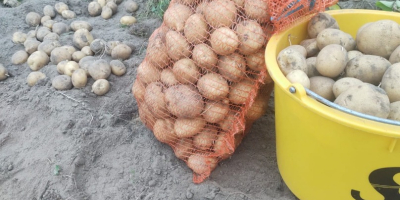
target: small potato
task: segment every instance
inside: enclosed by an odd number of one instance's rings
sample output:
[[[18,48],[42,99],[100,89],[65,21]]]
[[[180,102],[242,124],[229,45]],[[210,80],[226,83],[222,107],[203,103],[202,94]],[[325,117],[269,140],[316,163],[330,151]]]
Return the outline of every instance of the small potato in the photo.
[[[394,102],[390,104],[390,112],[387,118],[388,119],[400,121],[400,101],[396,101],[398,102]]]
[[[57,72],[61,75],[65,74],[64,73],[64,70],[66,65],[69,61],[67,60],[66,60],[59,62],[57,65]]]
[[[179,84],[170,87],[165,90],[165,100],[168,111],[172,114],[179,118],[192,118],[199,117],[201,113],[202,113],[204,109],[204,105],[203,98],[194,86],[188,85]]]
[[[109,7],[112,11],[113,14],[116,14],[118,9],[118,8],[117,4],[111,1],[112,2],[107,2],[105,6]]]
[[[126,72],[126,68],[124,64],[124,63],[119,60],[113,60],[110,62],[111,70],[112,74],[119,76],[121,76],[125,74]]]
[[[365,114],[383,118],[387,118],[390,112],[390,103],[389,99],[384,90],[378,87],[368,83],[364,83],[360,85],[354,86],[345,91],[338,96],[334,102],[335,103],[346,108]]]
[[[250,20],[245,20],[236,25],[236,32],[238,36],[240,42],[238,48],[239,52],[244,55],[250,55],[255,53],[261,49],[266,43],[266,36],[262,27],[258,22]],[[301,45],[296,45],[300,48],[304,49],[304,53],[305,51],[304,47],[300,46]]]
[[[73,72],[71,77],[72,83],[72,85],[76,88],[82,88],[86,86],[87,82],[87,77],[86,72],[82,69],[78,69]]]
[[[72,88],[72,84],[71,77],[67,75],[59,75],[52,79],[52,85],[55,89],[60,90],[68,90]]]
[[[154,136],[155,136],[157,140],[163,143],[171,143],[178,139],[178,138],[173,128],[174,123],[173,120],[169,119],[156,119],[158,120],[154,123],[153,130]]]
[[[89,68],[89,70],[88,70],[91,77],[95,80],[103,79],[107,79],[110,76],[111,72],[111,68],[109,64],[106,60],[100,59],[92,63],[92,64]]]
[[[43,41],[44,37],[48,34],[51,33],[50,29],[46,27],[40,27],[37,32],[36,37],[39,41]]]
[[[120,44],[113,48],[113,49],[111,53],[111,57],[114,59],[119,59],[124,60],[129,59],[132,53],[132,50],[128,45],[124,44]]]
[[[315,56],[319,53],[319,49],[317,45],[317,41],[314,37],[313,39],[306,39],[300,42],[300,45],[304,47],[305,48],[307,52],[307,56],[305,57],[308,57],[306,58]]]
[[[234,2],[229,0],[215,0],[213,1],[208,3],[208,4],[204,9],[204,10],[203,14],[208,23],[212,28],[229,27],[230,27],[235,23],[236,19],[237,12],[238,12]]]
[[[206,121],[201,117],[196,117],[198,118],[177,118],[175,121],[174,126],[174,130],[176,134],[179,138],[186,138],[191,137],[195,135],[201,131],[205,126],[206,125]]]
[[[8,78],[8,72],[6,68],[1,64],[0,65],[0,81],[4,80]]]
[[[30,26],[37,26],[39,25],[41,20],[41,16],[38,13],[34,12],[29,12],[26,16],[26,20],[25,18],[26,23]]]
[[[321,50],[326,46],[332,44],[337,44],[342,46],[348,51],[354,50],[356,46],[356,42],[353,37],[349,34],[337,29],[328,28],[321,31],[318,35],[316,39],[318,48]]]
[[[319,33],[323,30],[328,28],[339,29],[338,23],[337,22],[333,17],[326,13],[321,13],[323,12],[319,13],[313,17],[311,19],[308,23],[307,30],[308,30],[308,34],[310,38],[316,38]]]
[[[94,40],[90,43],[90,50],[96,54],[102,54],[104,51],[106,47],[107,42],[102,39],[96,39]]]
[[[333,84],[336,82],[332,79],[327,77],[319,76],[315,76],[310,78],[310,90],[314,92],[320,96],[330,101],[333,101],[335,98],[333,91]]]
[[[185,58],[176,62],[173,66],[172,70],[177,80],[182,83],[195,84],[199,78],[200,77],[200,73],[199,69],[191,59]]]
[[[12,41],[17,44],[23,44],[26,40],[27,39],[27,35],[25,33],[19,32],[15,32],[13,35]]]
[[[109,19],[111,18],[113,13],[111,9],[111,8],[105,6],[103,7],[102,8],[101,17],[104,19]]]
[[[72,76],[73,72],[79,69],[79,64],[77,62],[73,61],[68,61],[65,65],[64,69],[63,71],[65,75]]]
[[[316,68],[320,74],[327,77],[334,78],[338,76],[343,72],[346,67],[347,61],[347,52],[341,45],[335,44],[330,44],[326,46],[325,46],[319,53],[317,57],[316,64]]]
[[[389,61],[382,57],[373,55],[363,55],[355,58],[349,61],[346,66],[345,72],[345,76],[348,77],[353,77],[358,79],[364,82],[369,83],[376,85],[380,83],[385,72],[391,65]]]
[[[305,72],[301,70],[294,70],[290,72],[286,77],[291,83],[297,83],[301,84],[304,88],[310,89],[310,80]]]
[[[306,59],[307,67],[306,73],[309,78],[316,76],[320,76],[321,75],[316,68],[316,65],[317,57],[311,57]]]
[[[68,10],[69,10],[68,4],[67,6],[66,4],[62,2],[59,2],[55,4],[55,8],[58,13],[61,14],[62,14],[63,11]]]
[[[209,33],[209,28],[203,15],[199,14],[192,14],[186,21],[184,27],[184,34],[188,42],[195,45],[198,44],[202,43],[208,39]]]
[[[111,56],[112,51],[117,45],[122,44],[120,41],[108,41],[106,45],[105,52],[106,50],[106,54]]]
[[[193,170],[194,173],[201,175],[207,174],[209,173],[217,167],[218,161],[215,157],[210,157],[196,153],[189,156],[187,163],[188,167]]]
[[[138,79],[145,84],[148,84],[152,82],[160,80],[161,72],[158,68],[154,66],[150,63],[147,61],[145,60],[138,66],[137,71],[137,79]]]
[[[43,12],[45,16],[49,16],[49,17],[53,18],[57,15],[56,14],[54,7],[50,5],[46,5],[43,9]]]
[[[97,2],[95,1],[93,1],[89,3],[88,8],[89,15],[93,17],[98,16],[101,14],[102,10],[102,9],[101,5]]]
[[[256,71],[257,72],[261,71],[265,69],[266,69],[265,60],[265,49],[262,49],[257,52],[253,54],[245,56],[247,66],[252,70]]]
[[[96,59],[95,57],[91,56],[87,56],[83,58],[79,61],[79,65],[81,69],[84,69],[88,77],[89,76],[90,76],[89,72],[89,68],[91,65]]]
[[[25,63],[27,61],[28,57],[29,56],[27,52],[23,50],[18,50],[20,51],[15,52],[12,57],[11,60],[14,65],[17,65]]]
[[[239,39],[235,32],[230,29],[226,27],[222,27],[215,30],[211,35],[210,40],[211,46],[216,53],[220,55],[228,55],[232,53],[238,48],[239,44]]]
[[[124,5],[126,12],[132,13],[137,11],[138,9],[138,4],[135,2],[131,0],[127,0]]]
[[[229,81],[233,82],[237,82],[244,78],[246,75],[246,62],[242,55],[241,55],[237,53],[232,53],[232,54],[225,56],[221,56],[218,62],[218,70],[221,75],[226,79]]]
[[[50,55],[50,59],[53,64],[57,65],[59,62],[67,60],[71,60],[71,55],[67,49],[65,48],[60,47],[56,47],[51,53]]]
[[[165,68],[167,69],[162,70],[160,79],[162,83],[168,87],[170,87],[170,86],[178,84],[179,82],[176,78],[173,72],[170,68]]]
[[[51,18],[50,16],[46,16],[46,15],[42,17],[41,20],[41,24],[45,24],[43,23],[47,21],[52,19]]]
[[[41,51],[37,51],[33,53],[28,57],[27,63],[31,69],[31,70],[36,71],[40,70],[43,67],[49,63],[49,57],[45,52]]]
[[[224,119],[230,110],[228,102],[222,102],[208,101],[210,102],[206,102],[205,108],[203,113],[202,114],[205,120],[206,121],[210,123],[218,123]]]
[[[256,92],[254,90],[254,82],[247,80],[243,80],[243,81],[232,84],[231,87],[229,94],[229,97],[228,97],[231,103],[236,104],[244,104],[248,101],[250,96],[252,92]]]
[[[170,58],[176,61],[183,58],[188,57],[189,57],[191,53],[190,50],[190,44],[187,42],[185,37],[179,33],[171,30],[167,32],[165,37],[166,41],[167,52]]]
[[[227,97],[229,92],[229,86],[227,80],[223,78],[220,74],[214,73],[209,73],[204,75],[199,79],[197,83],[197,87],[200,93],[206,98],[210,100],[218,101],[223,99]]]
[[[49,21],[45,21],[43,24],[43,26],[48,28],[51,29],[53,28],[53,26],[56,22],[53,20],[47,20]]]
[[[137,22],[136,18],[132,16],[123,16],[122,18],[121,16],[120,23],[123,25],[130,26],[135,23]]]
[[[80,29],[87,29],[88,31],[92,31],[92,25],[88,22],[80,20],[76,20],[72,22],[71,22],[70,26],[71,30],[76,31]]]
[[[62,22],[57,22],[53,24],[52,29],[53,32],[58,34],[59,35],[60,35],[69,31],[69,26],[66,24]]]
[[[37,51],[38,47],[41,43],[35,39],[27,39],[24,43],[25,50],[28,54],[32,54],[33,52]]]
[[[51,55],[51,51],[58,47],[62,46],[61,45],[58,41],[46,40],[44,41],[38,46],[38,50],[41,51],[45,52],[49,57]]]
[[[333,92],[336,98],[342,93],[347,90],[351,87],[359,85],[363,83],[363,82],[358,79],[351,77],[345,77],[336,81],[333,86]]]
[[[246,15],[251,19],[256,20],[263,23],[265,22],[269,22],[270,21],[270,17],[269,12],[267,12],[269,9],[267,1],[263,0],[246,0],[244,3],[244,10]]]
[[[176,158],[177,157],[183,160],[187,160],[188,158],[192,153],[194,148],[193,143],[193,139],[191,138],[180,138],[173,147]]]
[[[43,39],[43,41],[49,40],[50,41],[58,41],[59,39],[59,35],[56,33],[50,33],[46,35]]]
[[[400,101],[400,79],[399,81],[400,73],[400,63],[395,63],[397,64],[392,65],[387,69],[382,78],[381,87],[387,94],[390,100],[390,102],[393,102]]]
[[[76,62],[79,62],[82,58],[86,56],[86,54],[81,51],[77,51],[73,53],[72,56],[72,60]]]
[[[196,148],[200,150],[209,150],[212,146],[214,142],[217,138],[217,129],[211,126],[206,126],[203,130],[193,137],[193,143]]]
[[[302,70],[306,72],[307,71],[307,67],[306,58],[300,53],[299,52],[292,49],[285,49],[279,52],[278,56],[277,61],[280,68],[282,72],[285,76],[292,71],[297,69]]]
[[[73,43],[77,48],[81,49],[85,46],[91,45],[90,44],[94,39],[92,34],[86,29],[78,29],[74,34],[73,39]]]
[[[82,48],[81,51],[82,52],[87,56],[93,56],[94,54],[90,47],[91,46],[86,46]]]
[[[291,45],[282,50],[287,50],[291,49],[300,53],[305,57],[307,57],[307,50],[305,49],[306,48],[300,45]]]
[[[110,90],[110,86],[109,82],[105,79],[99,79],[95,81],[92,86],[92,90],[91,91],[97,95],[101,96],[105,94]]]
[[[206,44],[199,44],[195,46],[193,50],[193,54],[192,58],[196,65],[204,69],[211,71],[215,71],[218,60],[218,56],[217,55],[211,48],[211,47]]]
[[[32,87],[32,86],[36,85],[39,81],[46,78],[46,75],[44,73],[37,71],[33,72],[31,72],[28,76],[26,80],[27,80],[28,85]]]
[[[348,59],[348,61],[349,61],[354,58],[359,56],[364,55],[362,52],[355,50],[351,50],[353,51],[348,51],[347,55]]]
[[[148,85],[147,85],[144,96],[144,101],[146,104],[149,110],[153,113],[155,117],[160,118],[164,118],[169,116],[169,114],[167,111],[165,98],[164,89],[165,88],[163,84],[159,82],[153,82]]]

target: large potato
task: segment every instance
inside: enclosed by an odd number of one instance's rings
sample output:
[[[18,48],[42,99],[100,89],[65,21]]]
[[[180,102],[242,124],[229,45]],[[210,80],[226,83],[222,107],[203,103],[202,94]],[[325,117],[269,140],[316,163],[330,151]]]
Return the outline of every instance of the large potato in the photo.
[[[316,68],[320,74],[327,77],[334,78],[340,75],[344,70],[346,66],[347,62],[347,52],[341,45],[335,44],[330,44],[326,46],[325,46],[319,53],[317,57],[316,64]]]
[[[328,45],[333,44],[337,44],[343,46],[346,50],[347,51],[354,50],[356,46],[356,42],[353,37],[349,34],[337,29],[328,28],[321,31],[318,35],[316,39],[318,48],[321,50]]]
[[[388,59],[392,53],[400,44],[400,37],[397,36],[400,35],[400,28],[399,24],[394,21],[390,20],[381,20],[372,23],[364,27],[358,34],[356,39],[357,45],[358,50],[365,54],[380,56]]]
[[[397,64],[392,65],[387,69],[382,78],[381,87],[387,94],[390,100],[390,102],[393,102],[400,101],[400,63],[395,63]]]
[[[31,70],[36,71],[40,70],[42,68],[49,63],[49,57],[45,52],[41,51],[37,51],[33,53],[28,57],[27,63],[31,69]]]
[[[281,51],[280,51],[278,55],[277,60],[279,66],[282,72],[285,76],[292,71],[298,69],[307,72],[307,67],[306,58],[300,53],[299,52],[292,49],[285,49]]]
[[[168,31],[165,37],[166,41],[167,52],[170,58],[176,61],[177,60],[187,57],[189,57],[191,53],[190,50],[190,46],[185,37],[181,34],[175,31],[170,30],[172,31]]]
[[[195,84],[199,78],[200,77],[200,73],[199,69],[191,59],[185,58],[174,63],[172,70],[177,80],[182,83]]]
[[[246,75],[246,62],[242,55],[241,55],[237,53],[232,53],[232,54],[225,56],[221,56],[218,62],[218,70],[221,75],[226,79],[233,82],[237,82],[244,78]]]
[[[394,102],[390,104],[390,112],[387,118],[393,120],[395,120],[400,121],[400,101],[396,101],[398,102]]]
[[[240,43],[238,47],[239,52],[244,55],[250,55],[257,52],[260,49],[265,45],[266,41],[266,36],[260,24],[255,21],[249,20],[245,20],[236,25],[236,32],[238,36]]]
[[[60,62],[63,61],[67,60],[71,60],[72,56],[69,51],[65,48],[60,47],[56,47],[51,51],[50,58],[51,62],[56,65]]]
[[[111,68],[109,64],[106,60],[100,59],[92,63],[92,65],[90,65],[89,70],[88,70],[91,77],[95,80],[103,79],[107,79],[110,76],[111,72]]]
[[[326,13],[321,13],[323,12],[319,13],[313,17],[311,19],[308,23],[307,30],[308,30],[308,34],[310,38],[316,38],[319,33],[323,30],[328,28],[339,29],[338,23],[337,22],[333,17]]]
[[[363,82],[358,79],[351,77],[345,77],[336,81],[333,85],[333,92],[336,98],[342,93],[352,87],[355,86],[362,84]]]
[[[209,29],[205,19],[202,14],[192,14],[187,20],[184,27],[184,34],[188,42],[195,45],[198,44],[205,42],[208,38],[209,33],[208,31]]]
[[[339,95],[334,102],[335,103],[346,108],[365,114],[383,118],[387,118],[390,112],[390,103],[389,99],[384,90],[378,87],[368,83],[361,84],[350,88]]]
[[[270,20],[269,9],[267,1],[263,0],[246,0],[244,3],[244,10],[246,15],[251,19],[257,20],[258,21],[262,23],[271,21]]]
[[[232,30],[228,28],[224,27],[215,30],[211,35],[210,40],[211,46],[216,53],[220,55],[228,55],[232,53],[238,48],[239,44],[239,39],[236,33]]]
[[[164,92],[163,92],[165,89],[163,84],[159,82],[151,82],[146,88],[145,94],[144,96],[144,100],[149,110],[153,113],[156,118],[164,118],[169,116],[169,114],[167,110],[166,104],[164,96],[165,96]]]
[[[77,48],[81,49],[85,46],[91,45],[90,44],[94,39],[91,33],[86,29],[82,29],[84,28],[77,30],[74,34],[73,39],[73,43]]]
[[[348,77],[353,77],[359,79],[364,82],[369,83],[376,85],[380,83],[384,73],[391,65],[389,61],[384,58],[380,56],[370,55],[364,55],[354,58],[347,63],[345,71],[345,76]]]
[[[204,109],[204,105],[203,98],[197,90],[196,88],[189,85],[178,84],[170,87],[165,90],[165,100],[167,107],[168,111],[179,118],[194,118],[200,116]]]
[[[218,61],[218,57],[216,53],[211,49],[211,47],[206,44],[202,43],[204,44],[199,44],[194,47],[193,52],[192,58],[196,64],[198,66],[202,68],[210,71],[214,71]]]
[[[332,79],[327,77],[319,76],[315,76],[310,78],[310,90],[314,92],[320,96],[328,100],[333,101],[335,98],[333,91],[333,84],[336,82]]]
[[[170,5],[168,9],[165,11],[164,16],[164,21],[165,25],[174,30],[178,32],[182,32],[184,29],[185,23],[188,19],[193,13],[193,12],[190,7],[187,6],[182,4],[177,3],[173,3],[175,4]]]
[[[205,18],[210,26],[215,29],[221,27],[231,27],[235,21],[237,12],[237,9],[234,2],[229,0],[214,0],[214,1],[207,3],[209,4],[205,7],[204,14]]]
[[[318,54],[320,49],[319,49],[317,45],[317,41],[316,38],[312,38],[314,39],[306,39],[302,41],[301,41],[300,45],[304,47],[306,49],[307,55],[306,57],[309,58],[307,57],[312,57],[317,55]]]
[[[198,80],[197,84],[197,88],[198,88],[200,93],[207,99],[217,101],[226,98],[229,92],[229,86],[227,80],[223,78],[220,74],[214,73],[209,73],[204,75]]]

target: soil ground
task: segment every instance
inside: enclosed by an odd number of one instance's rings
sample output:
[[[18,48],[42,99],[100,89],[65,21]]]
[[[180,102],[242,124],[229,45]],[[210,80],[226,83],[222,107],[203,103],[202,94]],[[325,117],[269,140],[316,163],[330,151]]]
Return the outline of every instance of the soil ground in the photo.
[[[24,199],[31,200],[64,200],[159,199],[245,199],[292,200],[296,199],[280,178],[276,160],[273,98],[271,98],[268,113],[254,124],[252,129],[232,157],[222,162],[203,184],[192,184],[192,173],[185,163],[177,158],[170,147],[157,141],[151,132],[139,120],[136,102],[131,93],[131,87],[136,75],[136,69],[143,59],[149,34],[162,23],[158,17],[143,17],[143,11],[146,6],[147,0],[138,1],[140,8],[136,15],[144,29],[142,36],[131,35],[129,28],[119,26],[119,19],[124,15],[128,15],[122,5],[118,6],[118,13],[108,20],[98,17],[90,17],[87,10],[88,0],[23,0],[20,6],[13,8],[0,6],[0,62],[8,69],[10,76],[7,80],[0,82],[0,200]],[[45,5],[53,5],[60,1],[66,3],[77,15],[77,19],[88,21],[93,25],[93,36],[108,41],[117,40],[126,42],[135,49],[132,57],[124,62],[127,67],[127,72],[123,77],[110,76],[111,90],[104,96],[98,97],[91,92],[92,78],[85,88],[65,91],[57,91],[51,87],[51,80],[57,75],[56,66],[50,64],[40,70],[49,77],[33,87],[26,85],[26,77],[31,71],[26,64],[14,65],[9,61],[14,52],[24,49],[23,45],[16,45],[11,41],[13,33],[17,31],[27,32],[36,29],[25,24],[25,15],[31,11],[42,13]],[[60,36],[61,45],[72,45],[73,32],[68,32]],[[342,2],[342,7],[355,7],[359,2],[346,1]],[[55,20],[69,24],[72,20],[65,20],[58,14]],[[102,57],[111,60],[109,56]]]

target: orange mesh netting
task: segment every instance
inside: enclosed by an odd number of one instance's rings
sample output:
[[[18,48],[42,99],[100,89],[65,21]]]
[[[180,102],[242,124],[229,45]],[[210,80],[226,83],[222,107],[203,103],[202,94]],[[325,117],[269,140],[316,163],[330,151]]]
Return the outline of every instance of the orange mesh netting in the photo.
[[[152,131],[158,140],[171,146],[177,157],[185,161],[194,172],[193,181],[198,184],[207,178],[220,161],[230,157],[250,129],[253,122],[265,114],[273,87],[273,83],[266,69],[265,62],[265,50],[266,44],[274,29],[270,20],[272,15],[276,18],[287,4],[264,0],[172,0],[164,15],[163,24],[150,36],[145,59],[137,69],[137,76],[132,88],[133,95],[138,103],[140,120]],[[281,18],[274,26],[285,24]],[[315,8],[321,9],[319,0]]]

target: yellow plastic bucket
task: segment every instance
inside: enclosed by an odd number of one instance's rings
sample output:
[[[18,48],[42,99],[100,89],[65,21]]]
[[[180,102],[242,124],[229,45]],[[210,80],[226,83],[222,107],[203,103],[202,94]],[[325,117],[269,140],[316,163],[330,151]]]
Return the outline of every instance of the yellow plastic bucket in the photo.
[[[307,21],[304,21],[281,33],[273,36],[269,41],[266,52],[266,61],[270,75],[274,81],[275,101],[277,156],[278,166],[283,179],[293,193],[302,200],[400,200],[400,126],[362,118],[328,106],[307,95],[306,90],[300,85],[290,83],[281,72],[276,61],[277,56],[280,51],[291,44],[298,44],[307,37]],[[363,24],[384,19],[390,19],[400,23],[400,14],[391,12],[364,10],[336,10],[328,11],[338,22],[340,29],[355,37],[357,31]]]

